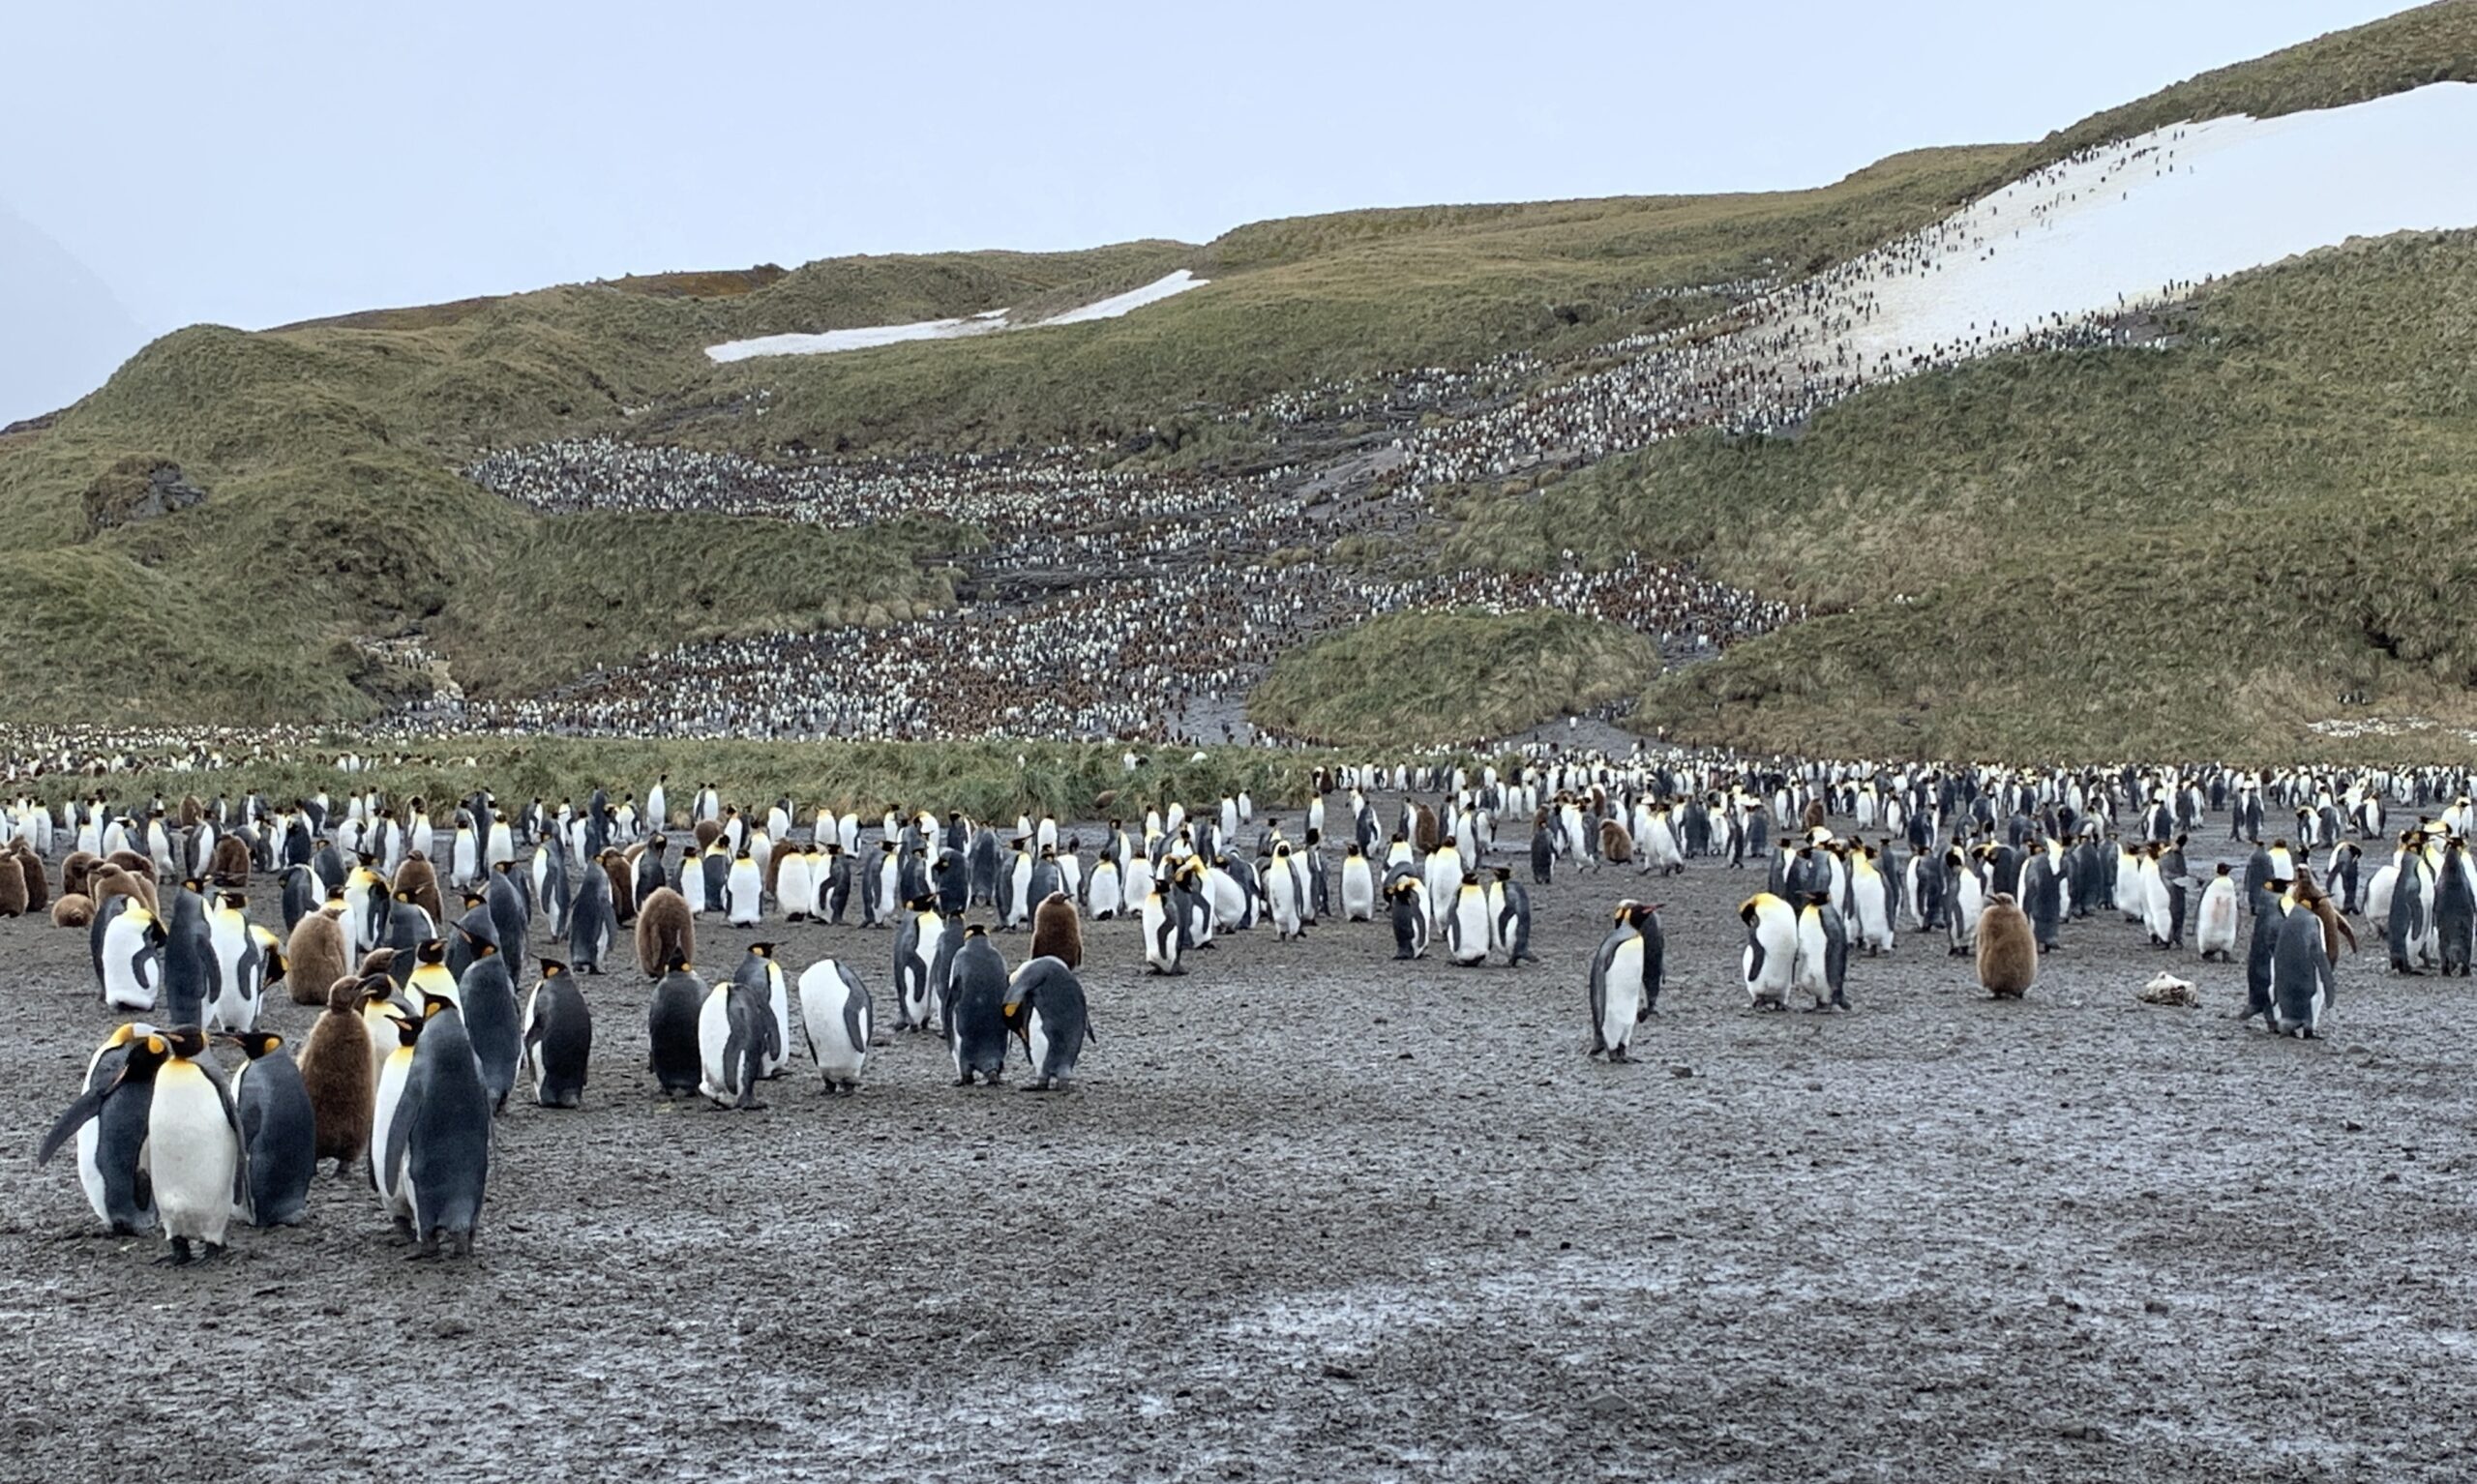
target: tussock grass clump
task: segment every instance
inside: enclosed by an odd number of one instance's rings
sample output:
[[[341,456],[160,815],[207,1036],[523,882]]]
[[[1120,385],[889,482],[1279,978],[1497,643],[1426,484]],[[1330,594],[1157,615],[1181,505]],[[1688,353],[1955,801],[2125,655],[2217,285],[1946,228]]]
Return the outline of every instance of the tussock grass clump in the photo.
[[[1498,736],[1633,695],[1661,666],[1652,641],[1628,628],[1551,610],[1535,609],[1504,614],[1463,610],[1390,614],[1303,646],[1282,657],[1249,698],[1250,721],[1283,735],[1388,752]]]

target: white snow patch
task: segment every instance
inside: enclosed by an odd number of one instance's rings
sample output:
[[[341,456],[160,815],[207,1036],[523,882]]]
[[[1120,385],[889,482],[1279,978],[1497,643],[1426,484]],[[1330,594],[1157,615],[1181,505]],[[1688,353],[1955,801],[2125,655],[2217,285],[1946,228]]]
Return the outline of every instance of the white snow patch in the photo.
[[[970,316],[904,324],[854,328],[812,334],[783,334],[723,343],[705,348],[709,358],[719,363],[768,355],[831,353],[912,341],[965,338],[1006,329],[1005,317],[1011,311],[1001,309]]]
[[[2159,130],[2026,176],[1920,234],[1862,258],[1876,304],[1839,338],[1870,363],[1962,346],[1985,350],[2044,329],[2173,299],[2197,283],[2361,237],[2477,225],[2477,84],[2442,83],[2352,105],[2262,119],[2239,115]]]
[[[1152,283],[1036,321],[1020,324],[1011,321],[1012,310],[997,310],[970,316],[897,325],[864,327],[811,334],[783,334],[707,346],[707,357],[721,364],[759,356],[834,353],[907,341],[965,338],[993,333],[1109,319],[1209,282],[1181,268]]]
[[[1131,311],[1205,284],[1210,282],[1195,278],[1189,270],[1179,269],[1147,285],[1041,320],[1039,325],[1059,325],[1095,321],[1122,316]]]

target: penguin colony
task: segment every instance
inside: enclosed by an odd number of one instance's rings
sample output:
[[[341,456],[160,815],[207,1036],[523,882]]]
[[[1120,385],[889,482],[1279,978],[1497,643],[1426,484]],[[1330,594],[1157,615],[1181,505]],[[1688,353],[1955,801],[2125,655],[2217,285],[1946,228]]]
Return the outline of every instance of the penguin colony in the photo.
[[[865,826],[855,813],[730,804],[709,785],[676,801],[660,783],[645,797],[504,810],[486,789],[443,809],[377,794],[209,803],[118,808],[98,791],[54,812],[22,798],[0,814],[0,904],[75,901],[100,996],[121,1021],[95,1050],[37,1160],[70,1148],[96,1216],[117,1232],[161,1232],[175,1262],[214,1254],[234,1220],[264,1228],[296,1223],[320,1165],[363,1174],[401,1235],[427,1252],[468,1253],[486,1198],[498,1117],[518,1090],[547,1110],[582,1108],[596,1020],[579,976],[644,982],[645,1056],[663,1094],[750,1110],[802,1054],[833,1094],[856,1093],[880,1036],[869,967],[830,957],[794,969],[761,940],[719,974],[694,963],[698,917],[887,927],[894,1032],[940,1036],[956,1085],[1000,1085],[1019,1058],[1029,1091],[1068,1087],[1096,1034],[1079,968],[1086,932],[1132,921],[1151,973],[1186,975],[1220,935],[1264,930],[1286,941],[1328,920],[1391,926],[1398,959],[1515,966],[1530,961],[1531,889],[1612,870],[1666,877],[1696,862],[1766,876],[1743,903],[1742,982],[1753,1009],[1852,1010],[1851,963],[1893,953],[1902,931],[1939,936],[1994,997],[2027,994],[2069,931],[2118,912],[2156,948],[2246,966],[2246,1016],[2283,1035],[2319,1034],[2360,913],[2400,974],[2469,972],[2477,932],[2477,871],[2464,843],[2477,810],[2446,775],[1943,771],[1818,764],[1766,769],[1642,751],[1628,757],[1546,756],[1518,767],[1320,769],[1303,815],[1261,818],[1247,796],[1110,820],[1092,853],[1050,817],[994,823],[891,809]],[[1622,1063],[1661,1004],[1667,941],[1656,903],[1618,902],[1584,984],[1588,1055]],[[2220,811],[2252,856],[2198,881],[2184,860],[2193,829]],[[299,1050],[256,1023],[276,987],[321,1012]],[[2260,840],[2266,803],[2296,812],[2293,835]],[[1020,930],[1031,951],[1010,965],[999,935]],[[2370,876],[2361,867],[2367,839],[2391,846]],[[634,925],[633,965],[616,957],[620,930]],[[539,965],[520,993],[515,959]]]
[[[1285,455],[1251,478],[1147,470],[1101,445],[946,457],[814,458],[788,463],[596,436],[491,452],[464,471],[476,484],[536,511],[691,510],[856,527],[926,506],[980,527],[993,545],[971,562],[976,579],[1021,602],[1020,610],[913,620],[871,632],[853,625],[687,645],[530,699],[466,707],[461,700],[414,714],[426,726],[711,735],[1202,737],[1275,653],[1374,613],[1448,607],[1549,607],[1630,625],[1680,655],[1701,655],[1805,615],[1802,610],[1649,563],[1611,578],[1572,566],[1534,579],[1468,569],[1402,582],[1374,582],[1315,561],[1280,566],[1268,559],[1321,496],[1352,498],[1354,522],[1402,530],[1432,518],[1426,490],[1502,478],[1508,470],[1581,466],[1699,428],[1775,433],[1855,393],[1997,351],[2123,344],[2155,333],[2136,314],[2050,314],[2027,323],[1973,322],[1966,333],[1901,338],[1898,315],[1886,316],[1884,291],[1934,276],[1945,262],[1994,258],[2094,185],[2131,192],[2178,167],[2173,136],[2092,148],[2035,172],[2009,191],[2004,222],[1967,211],[1814,274],[1746,276],[1670,291],[1718,302],[1713,316],[1545,358],[1517,352],[1479,364],[1286,390],[1221,415],[1271,432]],[[1374,469],[1321,467],[1316,435],[1340,423],[1387,426],[1399,458]],[[1025,576],[1062,573],[1172,575],[1170,581],[1081,583],[1065,596]],[[1030,672],[1049,678],[1043,695],[1027,698],[1013,681]]]

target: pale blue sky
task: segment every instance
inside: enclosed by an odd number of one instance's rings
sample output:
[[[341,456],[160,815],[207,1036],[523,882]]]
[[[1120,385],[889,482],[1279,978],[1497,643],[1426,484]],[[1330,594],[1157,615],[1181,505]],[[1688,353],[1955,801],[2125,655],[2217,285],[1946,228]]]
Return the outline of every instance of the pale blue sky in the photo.
[[[1364,205],[1788,187],[1828,181],[1887,153],[1919,145],[2030,138],[2185,75],[2398,9],[2383,0],[1881,0],[1875,4],[1259,4],[1248,8],[1091,5],[494,4],[98,4],[20,7],[11,17],[0,106],[0,200],[88,266],[150,334],[202,319],[247,326],[638,271],[799,261],[840,253],[985,247],[1059,248],[1153,235],[1202,240],[1249,220]]]

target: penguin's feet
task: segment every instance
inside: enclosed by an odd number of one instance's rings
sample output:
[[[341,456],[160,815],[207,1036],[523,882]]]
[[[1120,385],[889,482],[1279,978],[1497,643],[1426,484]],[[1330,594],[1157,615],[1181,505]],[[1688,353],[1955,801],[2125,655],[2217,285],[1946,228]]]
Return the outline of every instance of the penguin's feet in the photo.
[[[153,1261],[155,1266],[185,1266],[195,1261],[186,1238],[174,1237],[170,1239],[170,1251]]]
[[[1630,1062],[1630,1058],[1626,1048],[1621,1047],[1609,1050],[1605,1058],[1612,1064]]]
[[[409,1221],[402,1217],[397,1217],[392,1223],[390,1237],[391,1242],[397,1245],[403,1245],[414,1242],[417,1237]]]

